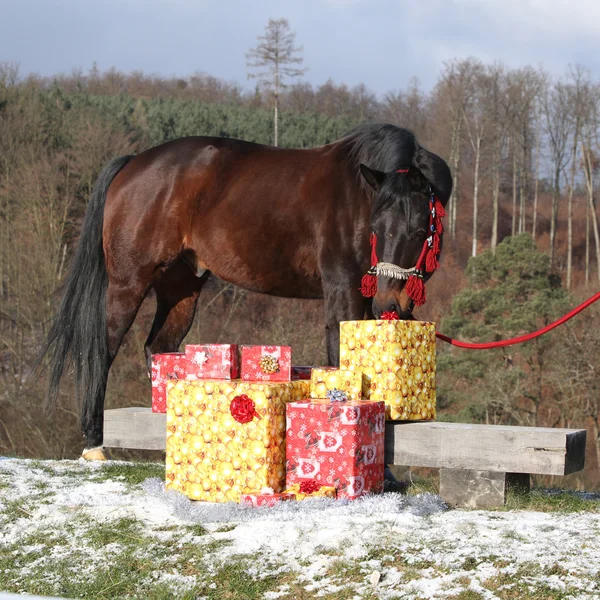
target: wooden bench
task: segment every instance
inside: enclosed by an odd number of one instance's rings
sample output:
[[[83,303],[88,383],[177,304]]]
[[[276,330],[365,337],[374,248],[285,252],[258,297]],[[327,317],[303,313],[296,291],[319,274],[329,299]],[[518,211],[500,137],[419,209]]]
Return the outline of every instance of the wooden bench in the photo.
[[[387,422],[386,427],[385,458],[387,464],[440,468],[440,495],[450,506],[485,509],[505,504],[507,490],[513,486],[529,488],[531,474],[566,475],[583,469],[585,460],[586,430],[434,422]],[[150,408],[135,407],[104,411],[104,446],[116,448],[166,450],[166,414],[152,413]]]

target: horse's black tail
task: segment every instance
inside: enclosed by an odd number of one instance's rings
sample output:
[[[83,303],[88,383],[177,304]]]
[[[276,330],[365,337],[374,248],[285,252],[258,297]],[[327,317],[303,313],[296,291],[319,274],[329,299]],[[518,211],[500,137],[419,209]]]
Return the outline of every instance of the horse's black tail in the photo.
[[[113,159],[101,172],[95,185],[86,211],[80,236],[72,264],[63,287],[63,294],[61,302],[41,351],[38,363],[46,353],[50,352],[50,369],[47,408],[53,408],[56,403],[61,378],[66,367],[72,364],[75,371],[76,395],[80,408],[82,426],[85,432],[98,407],[94,405],[102,401],[110,362],[109,358],[105,300],[108,281],[102,239],[104,208],[108,189],[114,178],[132,157],[126,156]]]
[[[431,182],[435,192],[444,206],[446,205],[451,195],[453,183],[451,172],[449,166],[442,158],[418,145],[413,160],[414,166],[418,167],[429,181]]]

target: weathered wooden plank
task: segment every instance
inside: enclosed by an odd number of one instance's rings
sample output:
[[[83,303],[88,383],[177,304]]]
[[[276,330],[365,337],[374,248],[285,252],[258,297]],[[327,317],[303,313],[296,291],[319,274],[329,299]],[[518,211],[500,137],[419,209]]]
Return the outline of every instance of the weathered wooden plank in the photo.
[[[447,469],[441,468],[440,473],[440,496],[450,507],[477,509],[484,510],[504,505],[509,488],[517,487],[522,490],[529,490],[530,482],[530,475],[521,473],[505,473],[490,471]]]
[[[455,469],[465,469],[500,472],[563,475],[581,470],[584,466],[586,430],[523,427],[435,422],[388,423],[386,427],[386,461],[413,466]]]
[[[396,422],[386,424],[386,460],[388,464],[454,469],[464,469],[500,472],[563,475],[579,471],[584,467],[586,434],[585,430],[480,425],[437,422]],[[166,414],[152,413],[150,408],[134,407],[105,411],[104,446],[110,447],[164,450],[166,434]]]
[[[153,413],[150,408],[142,407],[131,407],[104,411],[104,446],[110,448],[120,448],[154,450],[166,450],[166,413]]]

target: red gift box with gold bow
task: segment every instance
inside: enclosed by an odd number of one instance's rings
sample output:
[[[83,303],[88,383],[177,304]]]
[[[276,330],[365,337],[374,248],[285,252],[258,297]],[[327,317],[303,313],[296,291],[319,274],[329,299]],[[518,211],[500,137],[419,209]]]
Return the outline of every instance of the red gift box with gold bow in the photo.
[[[245,381],[291,381],[291,347],[285,346],[241,346],[241,379]]]

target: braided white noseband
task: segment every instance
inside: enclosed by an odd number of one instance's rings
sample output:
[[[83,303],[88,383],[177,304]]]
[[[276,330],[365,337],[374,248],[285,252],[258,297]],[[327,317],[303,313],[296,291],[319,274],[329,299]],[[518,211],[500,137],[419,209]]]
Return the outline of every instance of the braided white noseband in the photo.
[[[411,275],[416,274],[418,270],[416,267],[404,268],[398,266],[390,263],[380,262],[375,266],[376,275],[402,280],[407,280]]]

